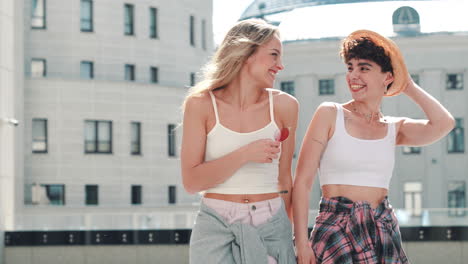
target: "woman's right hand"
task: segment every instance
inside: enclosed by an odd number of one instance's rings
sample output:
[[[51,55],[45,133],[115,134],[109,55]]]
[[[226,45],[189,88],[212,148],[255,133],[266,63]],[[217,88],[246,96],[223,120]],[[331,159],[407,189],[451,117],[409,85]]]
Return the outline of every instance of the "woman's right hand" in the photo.
[[[300,264],[314,264],[316,263],[315,259],[315,255],[313,250],[312,248],[308,246],[303,246],[305,247],[297,248],[297,263]]]
[[[244,151],[245,157],[248,161],[258,163],[272,163],[273,159],[277,159],[280,151],[279,147],[281,143],[270,139],[260,139],[248,144],[248,145],[244,146]]]

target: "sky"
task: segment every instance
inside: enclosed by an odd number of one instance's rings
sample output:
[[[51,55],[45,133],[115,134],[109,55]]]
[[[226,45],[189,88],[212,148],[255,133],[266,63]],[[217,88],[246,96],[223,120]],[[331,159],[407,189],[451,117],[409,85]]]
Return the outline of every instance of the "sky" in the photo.
[[[328,5],[313,7],[309,7],[297,9],[288,14],[277,14],[283,23],[279,26],[283,40],[292,40],[306,38],[314,38],[344,36],[355,30],[364,28],[376,31],[387,36],[394,35],[391,19],[393,13],[398,7],[409,5],[418,11],[421,21],[421,32],[460,31],[468,31],[468,17],[465,13],[468,8],[468,0],[441,0],[440,1],[422,2],[416,1],[408,2],[402,1],[373,3]],[[229,28],[234,25],[244,11],[254,0],[213,0],[213,26],[215,45],[218,45]],[[353,10],[351,17],[349,9]]]
[[[213,0],[213,28],[215,43],[217,46],[221,41],[225,34],[237,21],[243,12],[249,5],[254,0]]]

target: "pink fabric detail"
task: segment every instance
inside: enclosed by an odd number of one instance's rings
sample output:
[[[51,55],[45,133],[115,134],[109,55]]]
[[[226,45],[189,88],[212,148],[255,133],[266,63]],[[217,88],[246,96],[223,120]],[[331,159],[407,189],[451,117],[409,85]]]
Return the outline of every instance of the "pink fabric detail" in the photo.
[[[209,207],[214,210],[226,220],[230,224],[237,222],[257,226],[267,222],[272,216],[276,214],[281,207],[282,204],[281,197],[259,202],[249,203],[238,203],[215,199],[207,198],[202,198],[202,202]],[[277,264],[276,259],[268,255],[268,264]]]

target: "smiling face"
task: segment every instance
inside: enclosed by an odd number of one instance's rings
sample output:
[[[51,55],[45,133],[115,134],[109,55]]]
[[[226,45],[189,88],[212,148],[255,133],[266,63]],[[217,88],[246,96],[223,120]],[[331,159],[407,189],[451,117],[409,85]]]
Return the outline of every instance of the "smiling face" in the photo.
[[[271,40],[262,45],[258,46],[257,50],[247,59],[245,67],[246,67],[246,74],[255,82],[257,87],[264,88],[272,88],[276,77],[276,75],[279,71],[284,69],[282,62],[282,44],[278,36],[275,35]]]
[[[360,101],[367,100],[380,99],[384,94],[388,86],[393,80],[393,76],[391,72],[382,72],[382,68],[376,63],[370,60],[354,58],[348,61],[347,68],[346,80],[351,93],[354,100]]]

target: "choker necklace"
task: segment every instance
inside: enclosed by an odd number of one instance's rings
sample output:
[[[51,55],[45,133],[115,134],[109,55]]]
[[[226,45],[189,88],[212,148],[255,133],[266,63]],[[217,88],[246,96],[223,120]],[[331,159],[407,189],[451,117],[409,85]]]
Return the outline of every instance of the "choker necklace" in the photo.
[[[373,120],[380,120],[382,117],[383,119],[383,114],[379,111],[380,112],[363,113],[360,111],[358,109],[354,101],[351,103],[352,111],[354,112],[362,116],[363,116],[367,123],[369,123]],[[385,118],[384,121],[386,121]]]

